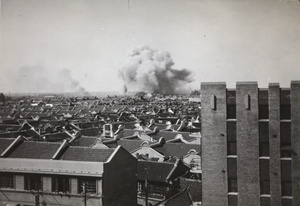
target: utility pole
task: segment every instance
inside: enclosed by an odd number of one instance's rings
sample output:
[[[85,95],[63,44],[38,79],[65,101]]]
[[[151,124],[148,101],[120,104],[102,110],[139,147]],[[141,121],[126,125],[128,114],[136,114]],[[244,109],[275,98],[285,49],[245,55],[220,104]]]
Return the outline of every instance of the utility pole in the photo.
[[[145,180],[145,206],[148,206],[148,188],[147,177]]]
[[[39,206],[40,204],[39,205],[40,201],[40,195],[38,194],[36,195],[35,196],[35,206]]]
[[[84,206],[87,206],[87,197],[86,186],[86,182],[84,182],[83,185],[84,201]]]

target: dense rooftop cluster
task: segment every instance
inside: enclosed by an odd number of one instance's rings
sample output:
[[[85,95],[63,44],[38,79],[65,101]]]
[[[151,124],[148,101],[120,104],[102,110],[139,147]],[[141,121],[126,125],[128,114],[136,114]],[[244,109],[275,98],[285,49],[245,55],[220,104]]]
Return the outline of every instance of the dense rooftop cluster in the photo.
[[[105,162],[112,154],[119,145],[138,160],[137,164],[138,192],[138,204],[144,205],[145,199],[153,204],[163,201],[166,206],[170,202],[173,206],[176,199],[189,198],[190,202],[201,202],[200,192],[191,191],[190,188],[200,188],[201,183],[200,118],[200,106],[199,95],[181,96],[172,96],[156,95],[140,92],[133,96],[109,96],[101,98],[97,97],[70,97],[51,95],[42,95],[38,96],[9,98],[0,105],[0,136],[2,157],[12,158],[47,159],[94,162]]]

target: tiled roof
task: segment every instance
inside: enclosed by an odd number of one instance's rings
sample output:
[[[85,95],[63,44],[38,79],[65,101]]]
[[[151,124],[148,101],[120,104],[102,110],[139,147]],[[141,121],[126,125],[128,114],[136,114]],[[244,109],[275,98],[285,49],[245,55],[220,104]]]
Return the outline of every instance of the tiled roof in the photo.
[[[162,145],[153,147],[156,151],[162,154],[166,157],[177,157],[179,158],[184,156],[187,155],[190,150],[193,149],[197,151],[199,153],[201,152],[200,145],[194,144],[175,143],[171,143],[167,142]]]
[[[156,126],[158,130],[166,129],[167,125],[165,124],[159,124],[157,123],[150,127],[151,130],[153,130]]]
[[[191,144],[173,143],[165,143],[162,147],[169,157],[170,156],[175,157],[179,157],[179,158],[187,155],[189,151],[193,149],[200,153],[200,145]],[[154,149],[156,149],[155,147]]]
[[[114,149],[101,149],[86,147],[82,147],[70,146],[61,157],[62,160],[83,161],[101,162],[105,162],[111,155],[114,151]]]
[[[95,128],[87,128],[80,130],[80,133],[85,136],[95,136],[100,135],[100,129],[93,127]]]
[[[188,189],[184,189],[184,190],[164,201],[163,204],[165,206],[188,206],[192,205],[192,201],[190,196],[187,190]]]
[[[124,129],[123,137],[131,136],[135,134],[136,132],[136,130],[130,129]]]
[[[136,149],[140,147],[143,141],[141,140],[132,140],[120,139],[117,143],[117,144],[122,146],[123,148],[129,152],[131,152]]]
[[[202,201],[202,185],[201,181],[197,180],[182,178],[180,178],[180,185],[181,189],[189,188],[188,189],[188,193],[189,193],[191,197],[193,202],[197,202]]]
[[[171,131],[159,131],[159,132],[155,134],[151,134],[150,136],[155,139],[158,140],[162,137],[167,141],[172,140],[174,140],[176,136],[176,135],[181,134],[184,140],[188,141],[189,142],[194,140],[197,138],[189,136],[189,133],[185,132]]]
[[[16,131],[12,131],[8,132],[0,133],[0,137],[7,138],[16,138],[20,135],[22,135],[22,132]]]
[[[77,139],[75,144],[73,145],[82,146],[88,147],[91,146],[96,141],[97,137],[82,137],[84,136],[81,137]]]
[[[21,144],[8,155],[8,157],[13,158],[24,158],[43,159],[51,159],[60,146],[60,143],[39,142],[30,141],[26,141]]]
[[[65,139],[69,139],[72,138],[70,135],[65,132],[60,132],[58,133],[50,133],[45,135],[48,142],[49,141],[56,141]]]
[[[8,147],[15,139],[2,139],[1,137],[0,142],[0,154],[2,154]]]
[[[160,182],[166,182],[169,175],[174,167],[174,164],[172,163],[159,162],[143,161],[139,160],[137,164],[137,174],[138,180],[143,181],[146,179],[149,181]]]
[[[107,142],[103,141],[103,145],[104,143],[107,147],[112,148],[116,148],[118,146],[117,141],[109,141]]]

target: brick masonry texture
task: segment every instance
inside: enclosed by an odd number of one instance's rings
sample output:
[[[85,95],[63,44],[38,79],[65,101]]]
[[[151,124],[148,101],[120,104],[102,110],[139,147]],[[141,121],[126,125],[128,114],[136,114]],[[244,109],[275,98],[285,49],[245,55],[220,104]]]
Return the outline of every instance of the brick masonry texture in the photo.
[[[238,83],[236,88],[237,118],[237,168],[238,190],[238,201],[239,205],[247,206],[260,205],[259,163],[259,144],[258,121],[258,87],[256,83]],[[246,95],[249,95],[250,99],[250,107],[248,110],[245,105],[246,99]]]
[[[224,205],[224,206],[228,205],[227,188],[227,154],[226,121],[226,83],[209,84],[209,83],[201,85],[202,94],[201,92],[202,101],[201,99],[202,112],[201,116],[202,126],[202,169],[203,205],[207,206]],[[213,94],[216,98],[216,110],[213,110],[211,106],[211,100]]]
[[[300,133],[300,81],[292,81],[291,86],[291,135],[292,157],[292,187],[293,201],[293,205],[296,206],[300,205],[300,141],[299,137]]]
[[[269,134],[270,156],[270,183],[271,205],[273,206],[281,206],[281,171],[280,148],[280,91],[279,84],[269,84]]]
[[[234,95],[234,90],[226,90],[226,83],[202,83],[201,87],[202,115],[201,119],[202,123],[202,163],[203,181],[202,186],[204,206],[228,206],[228,197],[233,198],[237,197],[237,204],[243,206],[269,205],[276,206],[287,205],[296,206],[300,206],[300,94],[300,81],[291,81],[291,88],[280,88],[279,83],[270,83],[268,89],[258,89],[257,82],[237,82],[235,98]],[[234,105],[236,102],[236,118],[229,121],[236,121],[237,153],[237,173],[238,195],[228,195],[227,162],[227,140],[226,115],[227,105]],[[269,150],[270,158],[269,162],[270,190],[270,196],[260,196],[259,131],[259,125],[260,121],[269,124]],[[288,197],[282,198],[282,186],[281,180],[285,177],[284,172],[289,169],[281,162],[290,163],[290,159],[281,160],[281,134],[286,134],[290,132],[283,130],[286,127],[281,127],[282,123],[291,125],[291,148],[292,198]],[[267,107],[269,111],[259,121],[259,104],[267,106],[261,108],[265,111]],[[211,99],[213,95],[216,97],[216,110],[212,110]],[[250,104],[248,104],[248,97],[250,97]],[[230,135],[234,131],[229,131]],[[249,109],[246,105],[250,105]]]

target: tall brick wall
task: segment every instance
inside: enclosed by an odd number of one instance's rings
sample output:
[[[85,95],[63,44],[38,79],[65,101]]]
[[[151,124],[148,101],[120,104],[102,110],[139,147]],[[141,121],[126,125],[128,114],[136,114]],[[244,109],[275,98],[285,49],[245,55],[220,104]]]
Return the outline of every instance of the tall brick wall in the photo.
[[[227,194],[227,149],[226,126],[226,83],[201,83],[201,103],[202,111],[201,115],[202,131],[202,191],[203,205],[208,206],[224,205],[224,206],[228,205]],[[216,106],[215,110],[212,108],[214,105],[213,99],[215,99]]]
[[[247,206],[260,205],[260,191],[259,168],[259,143],[258,120],[258,87],[257,83],[249,82],[238,82],[236,90],[237,122],[237,168],[238,190],[238,204],[240,205]],[[249,108],[246,107],[248,103]]]
[[[213,205],[229,205],[228,201],[236,205],[235,194],[226,195],[227,191],[227,175],[222,175],[219,171],[226,172],[227,156],[227,150],[226,134],[233,135],[235,131],[226,127],[226,109],[230,117],[228,117],[227,123],[236,122],[237,156],[237,193],[238,205],[246,206],[259,205],[263,206],[267,205],[278,206],[296,206],[300,205],[300,109],[300,81],[291,81],[291,88],[280,88],[278,83],[270,83],[268,89],[258,89],[257,82],[238,82],[235,91],[235,102],[233,97],[234,93],[230,90],[226,91],[226,87],[225,83],[202,83],[201,87],[202,115],[202,163],[203,181],[202,186],[204,206]],[[215,110],[212,109],[212,105],[211,98],[215,94],[217,104]],[[236,120],[234,117],[234,102],[236,105]],[[268,188],[268,177],[270,181],[270,191]],[[231,154],[230,158],[236,158]],[[228,100],[226,103],[226,94]],[[266,149],[266,144],[269,145]]]
[[[292,187],[293,201],[293,205],[296,206],[300,205],[300,81],[292,81],[291,84],[291,136],[292,158]]]
[[[269,84],[269,132],[270,154],[270,183],[271,205],[273,206],[281,206],[281,176],[280,143],[280,91],[279,84],[275,83],[271,83],[273,84]]]

